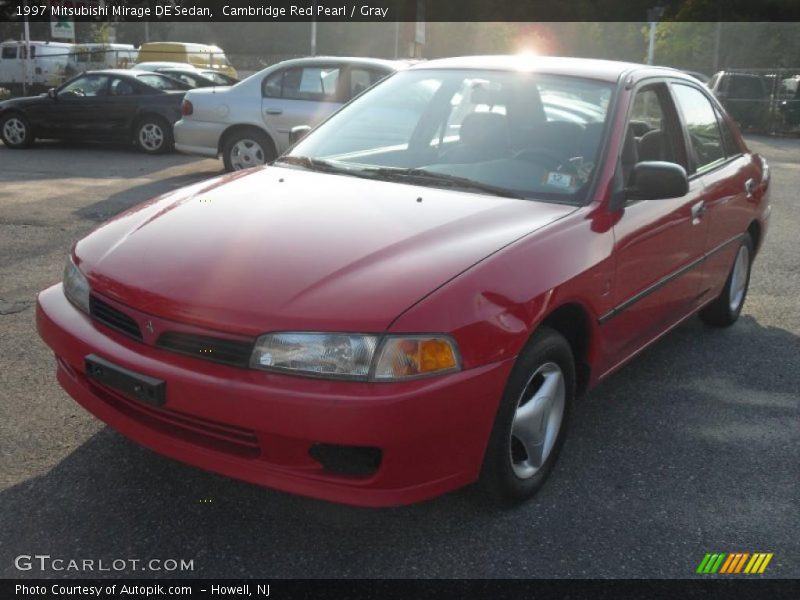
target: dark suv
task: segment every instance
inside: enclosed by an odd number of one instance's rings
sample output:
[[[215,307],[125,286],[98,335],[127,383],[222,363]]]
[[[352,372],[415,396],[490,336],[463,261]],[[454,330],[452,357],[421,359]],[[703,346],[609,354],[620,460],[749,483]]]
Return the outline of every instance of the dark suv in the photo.
[[[739,124],[742,129],[765,129],[769,115],[770,95],[769,86],[767,82],[762,76],[755,74],[725,71],[720,71],[713,76],[707,85],[725,107],[729,113]]]

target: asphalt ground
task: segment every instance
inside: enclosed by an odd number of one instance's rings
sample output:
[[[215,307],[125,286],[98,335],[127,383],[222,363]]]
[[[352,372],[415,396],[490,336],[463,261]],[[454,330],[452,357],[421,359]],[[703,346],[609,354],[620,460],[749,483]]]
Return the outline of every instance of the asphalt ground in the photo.
[[[293,496],[224,478],[166,459],[123,438],[79,407],[56,385],[53,356],[35,333],[34,294],[59,280],[70,244],[115,213],[162,192],[217,174],[222,167],[217,161],[173,155],[149,158],[128,149],[49,143],[19,152],[0,147],[0,577],[84,576],[289,577],[692,577],[705,552],[773,552],[765,577],[800,577],[800,200],[800,139],[750,138],[749,144],[767,157],[772,168],[773,217],[765,245],[754,266],[749,295],[740,321],[728,330],[713,330],[692,318],[601,385],[576,407],[572,429],[557,467],[545,488],[528,504],[506,511],[489,511],[469,488],[419,505],[393,509],[359,509]],[[193,570],[181,572],[126,570],[119,572],[19,571],[13,564],[16,556],[34,554],[69,559],[193,560]]]

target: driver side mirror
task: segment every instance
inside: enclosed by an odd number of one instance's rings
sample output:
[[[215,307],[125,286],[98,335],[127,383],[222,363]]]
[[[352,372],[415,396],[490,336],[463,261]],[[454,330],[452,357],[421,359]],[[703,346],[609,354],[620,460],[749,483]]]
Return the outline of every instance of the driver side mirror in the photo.
[[[289,138],[290,144],[294,144],[304,137],[307,133],[311,131],[311,127],[307,125],[301,125],[293,127],[290,131]]]
[[[49,88],[47,92],[47,94],[51,99],[56,100],[57,98],[57,96],[55,88]]]
[[[689,183],[687,174],[684,168],[676,163],[660,161],[644,161],[636,164],[633,168],[628,185],[625,190],[625,198],[632,200],[651,200],[677,198],[686,195],[689,190]]]

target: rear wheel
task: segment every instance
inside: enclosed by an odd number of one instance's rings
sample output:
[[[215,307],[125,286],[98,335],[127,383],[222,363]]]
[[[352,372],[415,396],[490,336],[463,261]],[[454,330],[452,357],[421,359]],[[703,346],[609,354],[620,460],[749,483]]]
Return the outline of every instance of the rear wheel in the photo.
[[[27,119],[22,115],[18,113],[12,113],[0,119],[0,136],[7,147],[15,149],[30,147],[34,141],[33,133],[30,125]]]
[[[267,135],[255,129],[248,129],[232,133],[225,140],[222,151],[224,164],[226,171],[236,171],[263,165],[273,160],[276,155],[273,144]]]
[[[543,485],[555,464],[566,434],[568,418],[575,394],[575,367],[571,349],[564,337],[554,330],[543,326],[532,337],[513,369],[500,404],[484,460],[479,484],[488,497],[503,504],[517,503],[532,497]]]
[[[167,152],[171,150],[174,144],[172,128],[167,121],[159,117],[154,116],[152,117],[144,117],[138,122],[135,128],[135,141],[138,148],[142,151],[149,154],[159,154]]]
[[[744,304],[749,285],[753,247],[752,238],[748,234],[740,244],[734,259],[734,262],[723,290],[718,297],[699,312],[700,319],[708,325],[718,327],[726,327],[735,323],[739,316]]]

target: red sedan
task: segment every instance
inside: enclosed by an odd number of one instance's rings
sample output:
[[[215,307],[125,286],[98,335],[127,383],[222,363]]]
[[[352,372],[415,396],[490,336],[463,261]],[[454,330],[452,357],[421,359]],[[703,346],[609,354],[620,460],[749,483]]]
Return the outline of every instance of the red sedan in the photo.
[[[624,63],[550,58],[476,57],[425,62],[392,76],[348,104],[271,165],[215,179],[155,198],[113,219],[76,244],[67,260],[64,281],[38,295],[38,331],[56,355],[58,382],[85,408],[126,436],[165,455],[216,472],[282,490],[350,504],[380,506],[417,502],[477,481],[490,494],[503,501],[524,501],[542,486],[560,453],[574,400],[695,312],[713,327],[734,324],[745,302],[751,266],[767,231],[769,171],[765,160],[749,151],[726,112],[700,83],[679,71]]]

